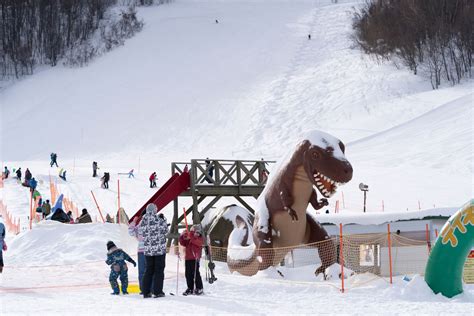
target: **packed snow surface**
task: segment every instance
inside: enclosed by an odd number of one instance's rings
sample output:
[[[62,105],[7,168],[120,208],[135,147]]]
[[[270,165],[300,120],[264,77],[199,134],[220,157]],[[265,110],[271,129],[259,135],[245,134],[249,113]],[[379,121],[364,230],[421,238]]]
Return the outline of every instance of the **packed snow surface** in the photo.
[[[130,216],[156,191],[148,187],[148,175],[157,170],[159,186],[169,179],[170,162],[204,158],[276,160],[292,149],[307,130],[319,130],[341,139],[346,145],[346,156],[354,168],[354,178],[328,201],[331,214],[339,200],[339,214],[315,215],[321,221],[374,223],[440,212],[447,216],[474,196],[473,177],[473,83],[469,80],[457,86],[432,91],[429,81],[389,64],[379,64],[351,46],[351,10],[359,1],[247,1],[203,1],[177,0],[169,5],[140,8],[138,13],[145,23],[144,30],[118,48],[82,68],[45,68],[0,90],[0,154],[4,166],[31,170],[44,199],[50,197],[50,181],[57,184],[59,191],[81,208],[87,208],[97,223],[74,226],[46,222],[33,225],[33,230],[28,232],[29,191],[12,179],[5,181],[0,197],[10,213],[21,220],[23,231],[19,236],[7,235],[9,250],[4,253],[6,267],[0,281],[0,314],[130,314],[183,313],[208,314],[235,313],[258,314],[468,314],[474,310],[474,287],[466,285],[464,293],[452,299],[433,294],[420,276],[410,276],[410,282],[397,275],[392,285],[374,275],[366,274],[351,276],[346,280],[347,292],[340,294],[338,278],[325,281],[314,279],[314,266],[295,268],[282,267],[283,278],[273,269],[262,271],[252,278],[229,274],[226,265],[218,263],[216,273],[219,280],[212,285],[206,284],[204,297],[168,296],[164,299],[143,301],[138,295],[111,297],[108,285],[108,267],[104,264],[107,240],[112,240],[133,256],[137,242],[128,236],[125,227],[103,223],[92,196],[92,191],[103,214],[114,214],[120,204]],[[183,261],[179,263],[178,279],[176,256],[167,255],[165,293],[176,292],[176,279],[181,293],[185,289]],[[92,160],[99,163],[99,175],[111,172],[110,190],[101,189],[99,178],[92,178]],[[58,164],[67,171],[68,182],[58,179],[58,169],[48,166],[50,152],[58,152]],[[361,181],[368,185],[367,214],[361,217],[363,196],[358,187]],[[129,274],[132,284],[137,278],[137,271],[131,266]],[[223,199],[215,205],[217,209],[235,200]],[[173,213],[169,205],[164,211],[169,221]],[[190,206],[191,201],[183,199],[179,208]],[[255,199],[245,199],[251,206],[256,207]],[[126,175],[133,167],[135,179]]]

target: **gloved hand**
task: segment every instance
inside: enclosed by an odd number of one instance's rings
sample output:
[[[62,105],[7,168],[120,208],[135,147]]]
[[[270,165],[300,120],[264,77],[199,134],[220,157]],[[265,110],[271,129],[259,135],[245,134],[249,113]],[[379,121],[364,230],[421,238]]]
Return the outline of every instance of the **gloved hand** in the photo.
[[[136,265],[136,262],[133,262],[133,266],[136,267],[137,263]]]

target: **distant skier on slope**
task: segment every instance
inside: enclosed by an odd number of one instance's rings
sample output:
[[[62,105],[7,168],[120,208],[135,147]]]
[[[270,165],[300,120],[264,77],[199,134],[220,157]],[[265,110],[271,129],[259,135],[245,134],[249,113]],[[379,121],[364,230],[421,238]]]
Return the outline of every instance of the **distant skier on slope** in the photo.
[[[157,177],[156,172],[154,172],[150,175],[149,179],[150,183],[150,188],[156,188],[157,184],[156,186],[156,179]]]
[[[51,160],[50,164],[51,168],[55,163],[56,167],[58,167],[57,160],[57,154],[55,153],[51,153],[50,156]]]
[[[67,181],[66,178],[66,169],[65,171],[62,167],[59,172],[59,177],[65,181]]]
[[[108,172],[104,172],[104,174],[102,178],[101,177],[102,184],[102,188],[107,189],[109,188],[108,183],[110,179],[110,174]]]
[[[16,172],[17,179],[21,182],[22,176],[22,174],[21,167],[17,169]]]
[[[95,161],[94,160],[92,164],[93,172],[93,177],[97,177],[97,170],[99,169],[98,166],[97,162]]]
[[[4,168],[3,176],[5,180],[6,179],[7,179],[10,173],[10,172],[7,167],[6,165]]]

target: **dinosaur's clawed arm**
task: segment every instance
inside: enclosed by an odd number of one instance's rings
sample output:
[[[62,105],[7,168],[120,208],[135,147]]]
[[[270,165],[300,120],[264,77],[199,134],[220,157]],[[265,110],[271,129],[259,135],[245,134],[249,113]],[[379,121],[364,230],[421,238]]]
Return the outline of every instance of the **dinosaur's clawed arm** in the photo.
[[[293,203],[293,199],[290,193],[291,192],[289,192],[285,190],[281,190],[280,192],[280,196],[284,210],[288,212],[292,219],[292,221],[298,221],[298,217],[296,212],[291,206]]]
[[[328,205],[328,200],[324,198],[323,198],[318,201],[316,191],[313,189],[310,199],[310,202],[313,207],[313,208],[317,210],[322,208],[323,207]]]

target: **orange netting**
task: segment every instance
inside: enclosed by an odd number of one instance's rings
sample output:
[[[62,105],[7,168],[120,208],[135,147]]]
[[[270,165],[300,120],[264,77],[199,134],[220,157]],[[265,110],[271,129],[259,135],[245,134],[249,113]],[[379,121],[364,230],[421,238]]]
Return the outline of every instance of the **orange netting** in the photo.
[[[0,199],[0,213],[2,216],[4,220],[5,226],[8,232],[15,234],[18,234],[20,231],[20,219],[15,217],[7,210],[7,206],[3,204],[3,203]]]

